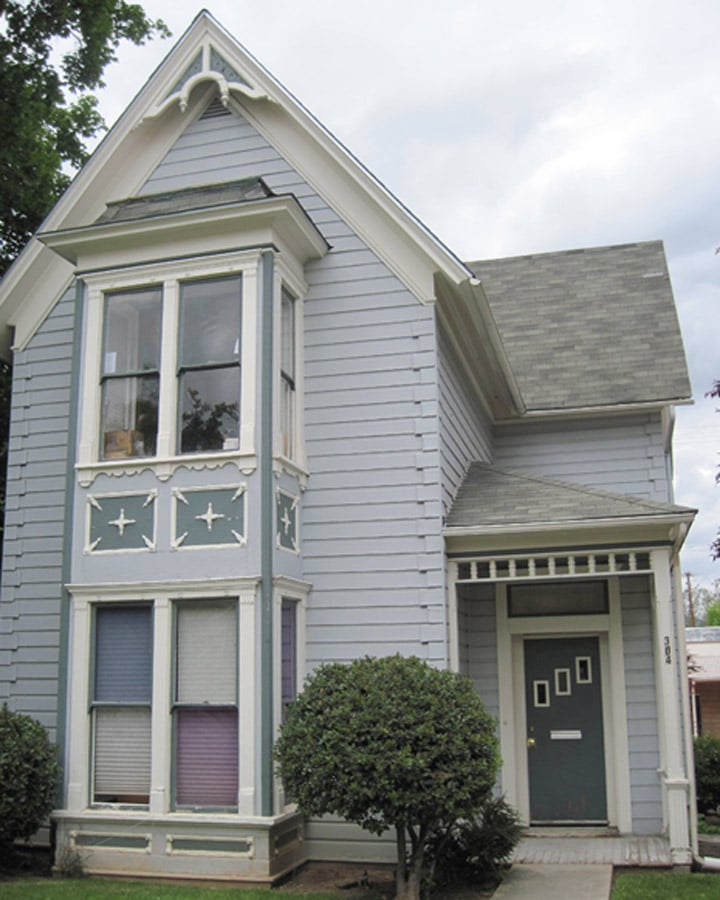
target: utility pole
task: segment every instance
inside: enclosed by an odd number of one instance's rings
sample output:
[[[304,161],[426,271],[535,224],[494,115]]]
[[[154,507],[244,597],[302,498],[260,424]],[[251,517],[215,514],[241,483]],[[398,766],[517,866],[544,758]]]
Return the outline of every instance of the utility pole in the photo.
[[[689,627],[695,627],[695,615],[691,579],[691,573],[687,572],[685,573],[687,588],[689,614]]]

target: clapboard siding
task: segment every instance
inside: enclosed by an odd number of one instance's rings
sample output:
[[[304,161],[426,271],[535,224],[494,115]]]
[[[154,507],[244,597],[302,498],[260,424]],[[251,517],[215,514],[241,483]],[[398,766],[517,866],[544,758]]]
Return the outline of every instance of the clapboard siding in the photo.
[[[497,650],[495,586],[491,584],[462,585],[458,590],[459,626],[459,650],[460,672],[472,680],[488,712],[495,717],[499,717],[499,683]]]
[[[630,576],[619,580],[621,596],[627,706],[627,725],[628,731],[633,832],[637,834],[658,834],[662,829],[663,818],[661,786],[658,771],[660,765],[657,705],[652,638],[651,605],[648,579],[643,576]]]
[[[63,580],[63,539],[72,359],[74,288],[61,299],[25,349],[15,352],[13,371],[13,400],[9,445],[6,526],[4,536],[2,598],[0,605],[0,697],[13,709],[33,715],[47,726],[52,739],[55,734],[58,694],[60,606]]]
[[[495,463],[498,467],[580,483],[593,487],[634,495],[647,499],[664,502],[672,500],[660,413],[653,414],[501,426],[495,429]]]
[[[304,305],[304,339],[305,439],[310,479],[301,501],[301,550],[304,577],[313,585],[307,613],[307,662],[309,670],[326,659],[344,660],[367,654],[413,653],[443,665],[447,661],[441,521],[435,320],[432,308],[421,304],[337,214],[241,116],[228,115],[194,121],[144,185],[142,194],[246,177],[262,177],[274,192],[294,194],[333,248],[323,259],[310,262],[304,270],[309,289]]]
[[[492,424],[487,415],[483,413],[477,398],[473,397],[451,349],[448,339],[440,329],[438,344],[439,425],[440,429],[442,502],[444,516],[448,512],[471,461],[490,461],[492,454]]]

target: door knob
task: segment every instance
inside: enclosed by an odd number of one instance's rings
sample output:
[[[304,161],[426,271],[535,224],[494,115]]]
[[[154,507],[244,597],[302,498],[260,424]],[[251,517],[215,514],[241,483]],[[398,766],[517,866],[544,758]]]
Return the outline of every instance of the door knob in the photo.
[[[527,743],[528,748],[531,749],[535,748],[536,744],[536,742],[535,738],[531,737],[532,738],[528,738]]]

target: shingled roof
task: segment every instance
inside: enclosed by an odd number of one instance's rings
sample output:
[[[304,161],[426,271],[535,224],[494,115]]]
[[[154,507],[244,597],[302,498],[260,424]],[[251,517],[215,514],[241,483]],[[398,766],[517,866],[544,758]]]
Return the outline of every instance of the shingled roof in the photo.
[[[548,253],[467,263],[482,283],[528,411],[557,410],[689,399],[691,392],[680,331],[662,241],[649,242]]]
[[[585,521],[646,519],[650,517],[692,517],[696,511],[686,507],[623,495],[548,478],[504,470],[479,462],[471,465],[446,521],[446,527],[464,529],[517,526],[521,528],[537,525],[559,525]]]

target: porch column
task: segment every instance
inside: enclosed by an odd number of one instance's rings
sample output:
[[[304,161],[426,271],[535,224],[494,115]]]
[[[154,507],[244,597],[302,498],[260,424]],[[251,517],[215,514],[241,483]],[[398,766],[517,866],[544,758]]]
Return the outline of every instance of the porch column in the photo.
[[[665,790],[668,831],[673,864],[689,864],[692,858],[688,815],[689,785],[683,752],[684,735],[687,724],[683,719],[680,696],[681,678],[685,668],[684,661],[677,659],[676,646],[683,646],[676,638],[671,575],[671,553],[667,548],[651,551],[651,563],[653,571],[655,666],[658,695],[658,713],[663,785]]]

